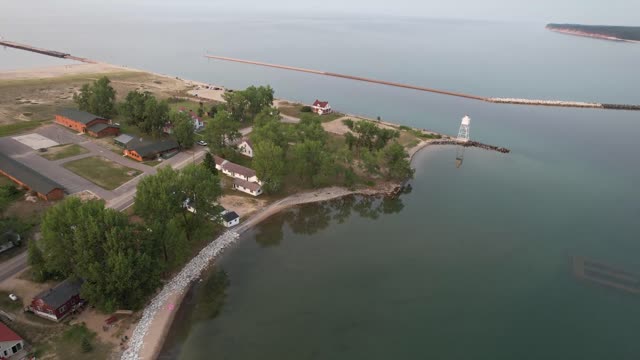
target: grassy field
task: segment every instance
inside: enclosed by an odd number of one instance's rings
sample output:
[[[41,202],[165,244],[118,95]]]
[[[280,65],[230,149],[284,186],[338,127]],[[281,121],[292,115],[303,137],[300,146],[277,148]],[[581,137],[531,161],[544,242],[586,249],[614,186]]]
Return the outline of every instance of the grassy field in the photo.
[[[58,160],[78,155],[84,154],[90,151],[81,146],[77,144],[66,144],[48,148],[46,153],[40,153],[41,156],[51,161]]]
[[[9,297],[9,293],[5,291],[0,291],[0,309],[7,311],[13,312],[14,311],[18,311],[22,309],[22,303],[19,298],[17,301],[12,301]]]
[[[72,161],[62,165],[69,170],[103,188],[108,190],[112,190],[116,188],[140,174],[141,172],[119,164],[102,157],[95,156]]]
[[[32,130],[45,124],[49,121],[24,121],[22,122],[18,122],[4,125],[0,125],[0,137],[8,136],[20,133],[26,131]]]
[[[278,108],[281,114],[282,114],[298,118],[305,114],[312,117],[320,119],[323,122],[329,122],[344,116],[343,114],[336,112],[321,116],[312,112],[302,112],[301,109],[305,106],[301,104],[286,103],[282,103]]]

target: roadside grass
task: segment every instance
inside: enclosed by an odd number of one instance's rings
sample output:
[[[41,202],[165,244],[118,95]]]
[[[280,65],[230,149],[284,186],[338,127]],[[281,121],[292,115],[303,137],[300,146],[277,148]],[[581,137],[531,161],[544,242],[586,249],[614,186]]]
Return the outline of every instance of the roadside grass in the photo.
[[[94,156],[73,161],[63,164],[65,168],[103,188],[108,190],[112,190],[116,188],[140,174],[140,171],[124,166],[102,157],[98,156]]]
[[[19,199],[23,196],[24,192],[17,187],[7,178],[1,175],[4,183],[4,179],[9,180],[9,183],[0,185],[0,212],[2,212],[11,204]]]
[[[14,301],[9,298],[9,292],[4,291],[0,291],[0,310],[2,310],[10,312],[16,312],[21,310],[23,305],[21,299]]]
[[[157,159],[156,160],[152,160],[143,162],[143,164],[149,166],[154,167],[158,165],[164,161]]]
[[[22,122],[18,122],[4,125],[0,125],[0,137],[10,136],[22,132],[32,130],[41,126],[49,122],[50,121],[24,121]]]
[[[53,161],[83,154],[87,153],[90,151],[77,144],[66,144],[48,148],[46,153],[38,153],[43,157],[51,161]]]

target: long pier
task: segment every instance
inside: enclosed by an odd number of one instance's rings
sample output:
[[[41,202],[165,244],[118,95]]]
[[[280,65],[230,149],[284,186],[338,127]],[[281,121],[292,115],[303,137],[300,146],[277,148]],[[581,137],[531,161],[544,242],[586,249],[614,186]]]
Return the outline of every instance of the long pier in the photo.
[[[4,40],[0,40],[0,46],[3,46],[31,52],[54,57],[78,61],[88,63],[95,63],[95,61],[89,59],[73,56],[71,54],[57,51],[40,48],[25,44],[9,41]]]
[[[613,288],[637,295],[640,295],[640,275],[635,274],[619,268],[580,256],[572,256],[571,261],[574,274],[577,278],[590,281],[601,285]]]
[[[408,89],[434,93],[480,101],[502,104],[531,105],[542,106],[565,107],[602,109],[617,110],[635,110],[640,111],[640,105],[616,104],[608,104],[589,102],[565,101],[512,98],[507,98],[485,97],[458,92],[425,87],[369,78],[344,74],[284,65],[261,62],[257,61],[233,58],[214,55],[205,55],[206,58],[266,67],[333,77],[372,83]]]

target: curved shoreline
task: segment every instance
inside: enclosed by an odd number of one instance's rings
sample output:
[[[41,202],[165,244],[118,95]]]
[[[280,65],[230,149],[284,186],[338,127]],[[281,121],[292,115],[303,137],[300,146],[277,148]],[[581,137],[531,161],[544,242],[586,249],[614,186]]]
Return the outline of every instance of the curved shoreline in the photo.
[[[351,195],[375,196],[380,195],[391,195],[402,184],[389,182],[378,187],[353,190],[340,187],[331,187],[295,194],[275,202],[255,213],[237,227],[214,240],[186,265],[181,272],[169,281],[165,286],[151,301],[143,311],[143,318],[137,323],[130,341],[130,346],[121,356],[121,360],[154,360],[160,355],[167,336],[172,326],[175,315],[191,285],[193,280],[199,277],[205,269],[212,265],[221,252],[236,241],[241,235],[272,216],[291,208],[300,205],[327,201]],[[432,145],[451,145],[449,144],[439,144],[432,140],[425,140],[409,150],[409,160],[412,165],[416,154]],[[210,256],[206,259],[198,258],[208,252]],[[189,271],[192,267],[197,267],[196,271]],[[192,276],[184,276],[188,272]],[[175,280],[182,277],[181,282]],[[206,262],[203,267],[202,261]]]

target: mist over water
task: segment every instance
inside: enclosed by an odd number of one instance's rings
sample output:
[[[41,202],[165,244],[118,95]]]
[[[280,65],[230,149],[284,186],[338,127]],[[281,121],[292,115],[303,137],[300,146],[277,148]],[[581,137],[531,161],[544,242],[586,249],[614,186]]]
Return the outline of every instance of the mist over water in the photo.
[[[248,234],[222,258],[218,266],[229,273],[228,300],[216,319],[194,319],[186,306],[167,346],[164,359],[386,359],[390,358],[479,359],[633,359],[640,351],[635,335],[640,313],[636,296],[576,279],[570,265],[570,256],[581,255],[639,274],[640,191],[640,162],[636,145],[640,130],[640,112],[567,109],[489,104],[425,93],[203,59],[204,52],[383,79],[482,95],[640,104],[638,63],[640,46],[561,35],[544,30],[544,24],[525,24],[391,18],[270,17],[212,16],[208,19],[156,14],[136,19],[106,19],[77,31],[82,21],[32,24],[14,19],[0,25],[0,33],[6,38],[100,60],[238,88],[254,84],[272,84],[278,97],[310,103],[317,98],[329,100],[338,111],[381,117],[389,121],[455,134],[462,116],[470,114],[472,139],[512,149],[508,155],[467,148],[461,168],[455,168],[455,147],[432,147],[416,156],[413,191],[393,203],[355,199],[301,208],[274,218]],[[0,69],[22,67],[29,56],[1,50]],[[28,66],[52,64],[35,55],[39,59]]]

